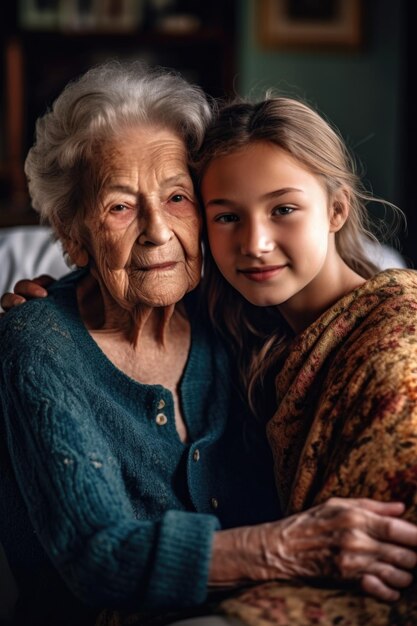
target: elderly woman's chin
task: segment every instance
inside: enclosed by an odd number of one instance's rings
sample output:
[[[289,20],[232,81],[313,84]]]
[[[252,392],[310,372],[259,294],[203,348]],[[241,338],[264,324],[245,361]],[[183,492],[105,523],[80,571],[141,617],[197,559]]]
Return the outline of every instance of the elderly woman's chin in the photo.
[[[186,294],[197,286],[199,280],[196,280],[192,283],[173,277],[171,281],[167,284],[167,282],[162,282],[158,285],[157,281],[153,284],[153,288],[149,289],[147,283],[152,282],[147,279],[140,281],[130,281],[125,300],[131,308],[137,308],[142,306],[151,307],[166,307],[175,305],[181,301]]]
[[[167,307],[179,303],[186,294],[196,288],[200,280],[201,274],[201,263],[197,258],[193,264],[177,263],[170,267],[144,271],[134,270],[122,270],[109,272],[106,276],[100,276],[110,297],[124,309],[133,310],[139,307]]]

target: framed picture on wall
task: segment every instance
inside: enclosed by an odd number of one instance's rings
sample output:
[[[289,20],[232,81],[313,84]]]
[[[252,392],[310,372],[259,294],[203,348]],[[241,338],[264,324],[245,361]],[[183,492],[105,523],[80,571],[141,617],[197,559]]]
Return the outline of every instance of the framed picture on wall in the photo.
[[[31,30],[93,31],[98,30],[111,33],[135,31],[141,22],[144,5],[144,0],[19,0],[19,19],[21,27]]]
[[[23,28],[32,29],[42,29],[47,30],[56,28],[58,23],[59,17],[60,0],[19,0],[19,23]]]
[[[362,39],[362,24],[361,6],[362,0],[258,0],[256,4],[258,27],[258,37],[261,46],[265,48],[356,48],[360,46]]]

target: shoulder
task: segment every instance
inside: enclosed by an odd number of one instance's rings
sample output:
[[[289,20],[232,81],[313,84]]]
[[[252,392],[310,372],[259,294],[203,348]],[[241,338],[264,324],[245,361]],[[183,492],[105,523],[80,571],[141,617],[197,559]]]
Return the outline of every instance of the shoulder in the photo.
[[[379,292],[384,293],[388,296],[395,297],[401,295],[408,295],[417,298],[417,271],[410,269],[388,269],[379,273],[365,283],[365,288],[372,292],[378,293]]]
[[[370,278],[361,286],[342,299],[340,303],[342,309],[348,309],[358,320],[387,313],[394,310],[415,316],[417,304],[417,271],[409,269],[387,269]]]
[[[380,325],[390,327],[393,325],[397,326],[400,321],[412,323],[412,334],[416,333],[416,327],[415,322],[417,318],[417,271],[405,269],[390,269],[382,272],[369,281],[370,295],[375,301],[375,314],[377,315]]]
[[[415,363],[417,355],[417,272],[413,270],[401,269],[390,269],[379,273],[369,280],[360,288],[349,302],[346,315],[355,320],[351,334],[346,344],[346,349],[362,355],[364,364],[370,363],[372,359],[381,359],[387,363],[393,363],[397,357],[403,361],[411,358]]]
[[[56,347],[70,340],[77,326],[74,322],[76,318],[76,302],[75,289],[79,272],[75,272],[56,282],[46,298],[32,300],[13,309],[0,320],[0,342],[4,356],[23,355],[27,358],[38,351],[44,351],[51,347]]]

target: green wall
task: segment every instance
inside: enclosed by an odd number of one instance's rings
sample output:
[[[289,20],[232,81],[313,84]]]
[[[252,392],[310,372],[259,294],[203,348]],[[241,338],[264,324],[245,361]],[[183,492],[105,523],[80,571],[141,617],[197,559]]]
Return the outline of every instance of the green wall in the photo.
[[[402,202],[401,122],[403,103],[403,90],[404,29],[403,20],[404,2],[387,0],[362,0],[366,9],[363,47],[358,51],[348,51],[328,53],[315,51],[262,50],[256,39],[256,6],[259,0],[240,0],[239,5],[239,36],[237,90],[240,94],[260,96],[265,89],[272,86],[288,95],[299,95],[315,106],[337,126],[350,147],[358,157],[365,171],[365,179],[371,184],[374,193],[398,204]]]

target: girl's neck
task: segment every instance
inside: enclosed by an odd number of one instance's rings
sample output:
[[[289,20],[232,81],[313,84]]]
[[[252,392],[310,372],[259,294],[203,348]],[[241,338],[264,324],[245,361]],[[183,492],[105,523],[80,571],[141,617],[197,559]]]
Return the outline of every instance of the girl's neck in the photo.
[[[287,301],[278,306],[278,310],[296,334],[300,334],[313,323],[327,310],[343,297],[363,284],[366,280],[349,267],[339,256],[339,261],[325,267],[316,278],[303,289]]]

